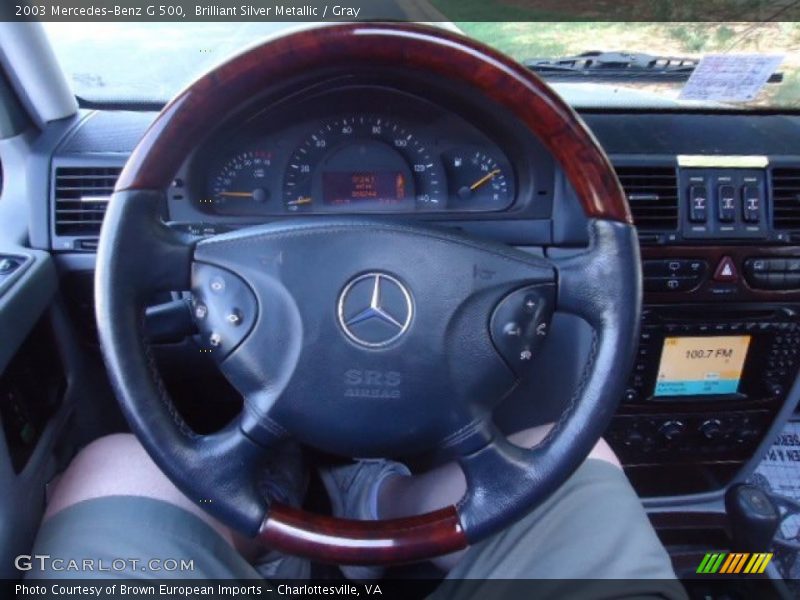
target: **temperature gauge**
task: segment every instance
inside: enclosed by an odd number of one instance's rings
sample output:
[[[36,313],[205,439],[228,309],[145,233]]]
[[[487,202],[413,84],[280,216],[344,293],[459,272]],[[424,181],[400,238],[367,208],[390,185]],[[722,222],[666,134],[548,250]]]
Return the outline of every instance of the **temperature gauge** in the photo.
[[[499,161],[487,153],[479,150],[465,148],[447,152],[444,156],[444,162],[447,173],[450,203],[449,208],[453,210],[500,210],[507,207],[513,199],[513,176],[510,166],[503,161]]]

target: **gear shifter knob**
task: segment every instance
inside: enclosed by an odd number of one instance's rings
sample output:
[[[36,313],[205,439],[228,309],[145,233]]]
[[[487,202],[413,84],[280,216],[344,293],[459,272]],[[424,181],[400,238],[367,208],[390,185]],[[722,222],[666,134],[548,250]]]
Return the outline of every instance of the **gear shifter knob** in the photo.
[[[725,505],[731,528],[733,550],[737,551],[758,552],[765,552],[769,550],[774,535],[781,521],[780,512],[768,495],[761,489],[756,486],[748,484],[739,484],[729,489],[725,496]]]

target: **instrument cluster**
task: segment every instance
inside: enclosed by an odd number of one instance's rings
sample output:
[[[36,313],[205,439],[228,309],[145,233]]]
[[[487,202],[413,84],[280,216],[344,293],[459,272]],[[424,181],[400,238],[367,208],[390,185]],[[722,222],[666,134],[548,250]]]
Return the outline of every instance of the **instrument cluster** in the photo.
[[[344,213],[460,213],[504,211],[515,202],[517,178],[511,160],[476,124],[419,98],[395,91],[352,89],[344,93],[318,96],[281,110],[266,111],[229,134],[223,130],[195,160],[193,202],[199,210],[215,215],[249,217],[280,215]]]

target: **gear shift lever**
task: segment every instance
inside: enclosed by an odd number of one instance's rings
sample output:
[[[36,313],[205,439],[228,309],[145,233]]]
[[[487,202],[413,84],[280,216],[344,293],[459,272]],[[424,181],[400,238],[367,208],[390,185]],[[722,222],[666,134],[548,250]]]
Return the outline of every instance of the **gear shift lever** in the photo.
[[[730,488],[725,495],[725,505],[731,528],[733,551],[764,552],[768,551],[772,544],[772,540],[781,521],[780,512],[773,502],[765,492],[756,486],[748,484],[740,484]]]

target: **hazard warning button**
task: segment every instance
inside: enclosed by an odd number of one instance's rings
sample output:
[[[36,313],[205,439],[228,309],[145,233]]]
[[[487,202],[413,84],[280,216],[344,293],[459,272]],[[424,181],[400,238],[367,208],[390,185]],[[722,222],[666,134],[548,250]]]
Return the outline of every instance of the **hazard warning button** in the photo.
[[[715,281],[722,282],[734,282],[738,281],[738,274],[736,266],[733,260],[730,256],[724,256],[720,261],[715,271],[713,278]]]

